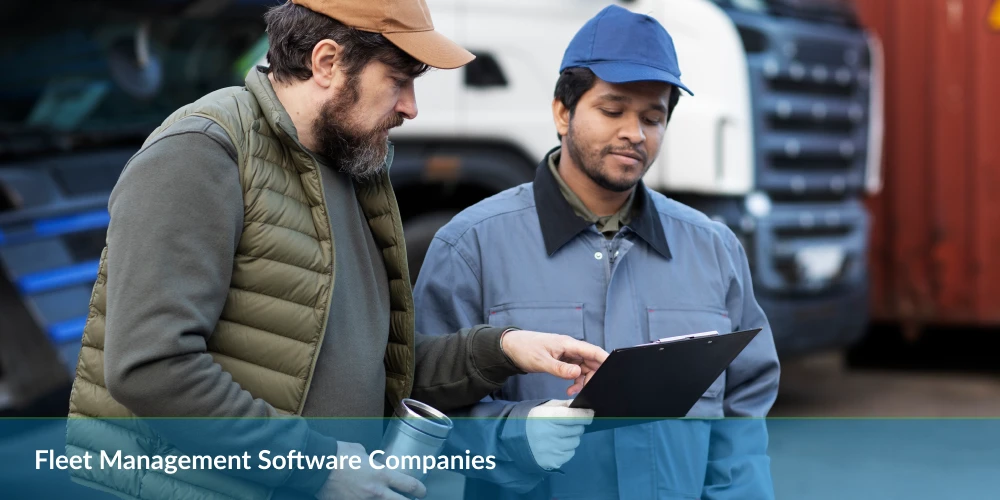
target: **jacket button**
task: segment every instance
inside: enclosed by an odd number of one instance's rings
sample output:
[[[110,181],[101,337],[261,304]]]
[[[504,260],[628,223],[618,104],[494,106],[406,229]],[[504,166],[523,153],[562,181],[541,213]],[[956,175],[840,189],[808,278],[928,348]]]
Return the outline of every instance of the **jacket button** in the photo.
[[[601,252],[597,252],[594,254],[594,258],[598,260],[600,260],[603,258],[603,254]]]

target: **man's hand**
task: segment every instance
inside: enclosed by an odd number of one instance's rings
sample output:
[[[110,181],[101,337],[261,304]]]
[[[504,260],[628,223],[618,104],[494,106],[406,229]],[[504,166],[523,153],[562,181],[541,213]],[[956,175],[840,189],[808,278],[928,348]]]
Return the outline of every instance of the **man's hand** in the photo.
[[[574,380],[574,384],[567,389],[567,395],[572,396],[579,392],[607,357],[608,353],[599,347],[568,336],[522,330],[513,330],[505,333],[501,338],[502,349],[511,359],[518,368],[528,373],[545,372],[569,380]]]
[[[526,424],[527,439],[532,455],[539,466],[547,470],[558,469],[573,457],[579,444],[586,425],[592,422],[594,415],[594,410],[569,408],[570,400],[552,400],[530,410]]]
[[[426,494],[426,488],[421,482],[414,478],[394,470],[386,469],[377,470],[371,467],[364,447],[357,443],[338,442],[338,456],[362,456],[360,469],[354,469],[348,466],[332,471],[328,479],[316,496],[319,500],[407,500],[405,494],[411,497],[423,498]]]

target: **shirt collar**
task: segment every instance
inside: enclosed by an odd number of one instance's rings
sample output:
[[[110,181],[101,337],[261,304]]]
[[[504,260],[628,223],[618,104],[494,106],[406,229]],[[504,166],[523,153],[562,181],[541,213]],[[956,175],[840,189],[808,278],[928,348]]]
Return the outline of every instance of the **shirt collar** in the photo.
[[[560,148],[555,148],[545,155],[537,169],[533,187],[535,202],[547,254],[550,256],[581,232],[593,224],[578,216],[560,191],[559,187],[548,166],[548,158]],[[641,180],[636,188],[633,204],[633,216],[629,227],[652,248],[667,259],[671,257],[664,230],[644,184]]]

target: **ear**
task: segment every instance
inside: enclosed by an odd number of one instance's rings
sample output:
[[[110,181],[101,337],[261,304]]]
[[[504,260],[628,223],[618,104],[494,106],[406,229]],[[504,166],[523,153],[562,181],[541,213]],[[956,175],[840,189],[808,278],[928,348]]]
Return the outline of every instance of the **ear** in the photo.
[[[681,96],[682,96],[680,88],[675,86],[671,86],[670,93],[668,100],[668,110],[666,120],[666,122],[668,125],[674,113],[676,106],[679,102]]]
[[[335,41],[328,39],[323,39],[314,46],[311,56],[312,80],[323,87],[328,87],[332,85],[335,76],[337,72],[337,66],[339,62],[339,56],[341,53],[341,46]]]
[[[565,137],[568,133],[571,114],[570,110],[565,106],[559,98],[554,98],[552,104],[553,117],[557,133],[561,136]]]

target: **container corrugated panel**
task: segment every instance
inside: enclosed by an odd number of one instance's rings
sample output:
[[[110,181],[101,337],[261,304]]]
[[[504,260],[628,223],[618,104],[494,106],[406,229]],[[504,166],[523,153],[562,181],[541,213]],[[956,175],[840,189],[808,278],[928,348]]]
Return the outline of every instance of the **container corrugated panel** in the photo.
[[[1000,31],[992,27],[988,19],[998,0],[856,0],[863,22],[881,38],[885,53],[886,130],[883,163],[884,189],[868,203],[873,214],[871,272],[874,318],[911,324],[965,324],[1000,325]]]

